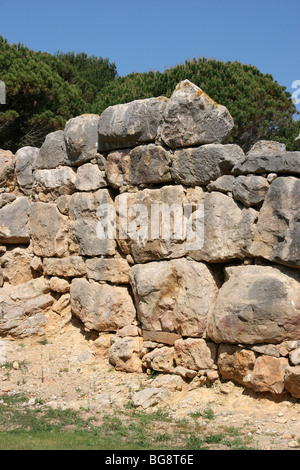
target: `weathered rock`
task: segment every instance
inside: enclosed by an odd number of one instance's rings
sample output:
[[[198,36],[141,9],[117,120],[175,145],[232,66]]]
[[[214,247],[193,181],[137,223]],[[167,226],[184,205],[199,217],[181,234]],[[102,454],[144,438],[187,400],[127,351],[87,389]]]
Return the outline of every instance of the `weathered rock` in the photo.
[[[143,337],[144,341],[149,341],[154,342],[171,345],[172,346],[179,338],[180,340],[180,335],[173,333],[162,331],[158,331],[154,330],[150,331],[146,330],[143,330]]]
[[[77,178],[75,184],[77,191],[94,191],[107,186],[106,178],[105,177],[105,172],[100,170],[98,165],[87,163],[78,168],[77,174]]]
[[[220,177],[225,173],[228,173],[237,162],[245,157],[244,153],[238,145],[229,144],[225,145],[219,144],[208,144],[197,147],[178,150],[174,152],[174,157],[172,167],[172,174],[174,179],[177,183],[190,186],[207,185],[212,181]]]
[[[284,385],[285,387],[289,392],[292,396],[299,399],[300,397],[300,366],[295,366],[297,367],[286,367],[285,372],[284,381]]]
[[[130,159],[129,182],[130,185],[137,186],[147,184],[163,184],[172,182],[171,167],[172,158],[171,153],[166,150],[162,147],[154,144],[149,144],[136,147],[130,152]]]
[[[114,188],[120,188],[128,186],[129,182],[130,166],[130,153],[131,149],[126,150],[126,149],[109,153],[107,158],[106,165],[106,169],[107,179],[110,185]]]
[[[176,366],[174,369],[173,373],[182,377],[183,378],[188,379],[192,379],[196,376],[198,372],[195,370],[188,369],[184,367],[180,366]]]
[[[59,167],[55,169],[36,170],[34,174],[34,180],[32,189],[32,193],[34,200],[44,202],[50,202],[54,201],[58,198],[63,195],[68,195],[74,193],[76,189],[75,185],[76,181],[76,174],[71,168],[67,167]]]
[[[50,133],[46,135],[45,140],[40,149],[39,154],[35,162],[35,167],[38,169],[54,169],[62,165],[66,162],[68,158],[67,153],[67,149],[63,130],[59,130]]]
[[[43,257],[63,257],[68,251],[68,219],[59,213],[55,204],[36,202],[31,205],[30,212],[29,230],[32,242],[32,248],[35,255]]]
[[[176,366],[180,366],[192,370],[196,370],[207,369],[211,368],[215,365],[216,357],[217,347],[214,343],[205,341],[204,339],[189,338],[184,340],[182,339],[176,341],[174,345],[175,359]]]
[[[279,394],[283,392],[285,386],[284,381],[286,368],[288,367],[288,360],[284,358],[276,358],[269,356],[261,356],[257,358],[255,363],[252,376],[251,383],[255,391],[262,392],[270,392],[274,394]]]
[[[164,119],[158,133],[161,140],[168,146],[172,148],[185,147],[213,143],[222,143],[229,136],[234,124],[233,120],[227,109],[223,106],[219,105],[199,88],[188,80],[184,80],[178,84],[167,105],[164,114]]]
[[[2,268],[4,281],[8,282],[12,285],[24,284],[34,278],[32,267],[31,269],[31,264],[33,257],[31,250],[18,247],[7,251],[0,259],[0,263]]]
[[[294,267],[300,267],[300,245],[299,241],[300,237],[299,207],[300,191],[300,180],[294,177],[278,177],[272,182],[259,215],[253,242],[249,249],[251,255],[265,258],[271,261]]]
[[[12,202],[16,200],[16,196],[14,194],[10,193],[4,193],[0,194],[0,209],[6,205],[11,203]]]
[[[114,238],[109,238],[109,233],[102,231],[104,224],[102,221],[102,214],[107,214],[108,210],[114,211],[113,201],[109,192],[107,189],[101,189],[93,193],[76,193],[71,196],[69,203],[69,211],[70,221],[69,226],[71,239],[74,245],[73,251],[78,250],[79,254],[88,256],[115,255],[115,250],[116,242]]]
[[[157,371],[157,372],[168,373],[168,374],[173,373],[175,364],[174,357],[174,348],[172,347],[162,346],[164,347],[154,349],[154,350],[148,353],[143,356],[142,361],[143,366],[147,369],[151,369]]]
[[[279,346],[270,344],[265,344],[267,345],[256,345],[248,346],[248,348],[255,352],[257,352],[261,354],[267,355],[275,357],[280,357]]]
[[[134,373],[141,373],[143,370],[142,366],[142,362],[140,358],[140,353],[142,349],[143,341],[141,337],[125,337],[123,338],[118,338],[110,348],[109,351],[109,360],[112,365],[114,365],[115,369],[120,371]]]
[[[168,98],[163,97],[138,100],[124,104],[120,104],[108,107],[100,116],[98,129],[99,135],[99,151],[128,148],[141,144],[154,142],[158,128],[162,121],[164,112],[168,102]]]
[[[5,289],[5,292],[0,292],[0,334],[5,336],[8,335],[21,338],[38,334],[44,334],[47,321],[45,314],[47,310],[53,303],[53,299],[49,292],[49,285],[41,278],[32,280],[25,284],[18,286],[10,286]]]
[[[144,409],[164,403],[168,403],[171,395],[170,391],[164,388],[156,387],[158,388],[149,388],[133,393],[131,399],[133,407],[141,407]]]
[[[85,114],[70,119],[66,124],[64,131],[65,139],[67,147],[68,158],[64,164],[77,166],[92,159],[97,156],[98,138],[98,126],[99,116],[94,114]]]
[[[82,321],[87,329],[99,331],[115,331],[127,325],[136,324],[136,311],[127,288],[122,286],[113,286],[105,284],[90,283],[84,279],[73,279],[71,286],[71,304],[73,313]]]
[[[129,283],[129,269],[130,267],[126,259],[120,258],[94,258],[86,260],[87,272],[87,278],[97,281],[103,281],[110,282],[114,284],[124,284]]]
[[[143,329],[177,333],[183,336],[201,337],[205,333],[207,317],[215,302],[218,291],[216,283],[209,269],[205,264],[183,258],[169,261],[153,262],[141,265],[136,265],[130,268],[130,280],[134,295],[139,318]]]
[[[26,195],[30,195],[33,182],[33,173],[35,169],[35,163],[39,154],[39,148],[35,147],[27,146],[18,150],[16,154],[15,166],[16,176],[19,188]]]
[[[232,380],[242,385],[248,386],[250,385],[251,375],[252,374],[256,359],[256,355],[254,352],[239,346],[230,345],[224,344],[220,344],[218,352],[218,365],[219,371],[223,379],[227,379]]]
[[[63,279],[55,276],[50,279],[49,287],[50,285],[50,290],[54,292],[62,293],[64,294],[69,292],[70,290],[70,283],[67,281],[69,280]]]
[[[204,193],[200,187],[183,189],[183,186],[165,186],[159,189],[147,189],[133,193],[125,193],[116,197],[115,204],[117,215],[117,241],[123,253],[131,255],[136,263],[143,263],[147,261],[162,259],[177,258],[185,255],[189,249],[197,250],[202,243],[202,212]],[[196,224],[194,219],[196,215]]]
[[[242,207],[230,197],[219,192],[206,193],[204,201],[204,245],[197,250],[192,250],[187,253],[194,259],[210,262],[223,262],[232,259],[244,259],[254,234],[256,221],[258,213],[252,208],[246,208]]]
[[[69,256],[71,257],[57,258],[45,258],[43,262],[44,268],[44,275],[49,276],[56,276],[64,278],[80,277],[86,274],[86,266],[84,261],[82,257],[78,256]]]
[[[157,388],[161,388],[161,387],[171,391],[179,391],[183,390],[184,382],[180,376],[181,375],[166,374],[162,374],[155,378],[155,379],[152,383],[153,387]]]
[[[270,343],[276,344],[286,340],[291,340],[299,338],[300,332],[300,302],[299,279],[291,277],[295,273],[268,266],[248,265],[226,268],[226,281],[221,288],[213,311],[208,320],[208,336],[215,342],[250,344]]]
[[[116,338],[119,337],[132,337],[141,336],[141,330],[135,325],[127,325],[125,326],[116,332]]]
[[[2,268],[0,265],[0,288],[3,287],[4,281]]]
[[[260,204],[264,201],[266,195],[269,188],[269,184],[266,178],[256,175],[241,176],[236,178],[233,184],[232,192],[234,199],[243,203],[247,207]]]
[[[286,148],[285,144],[274,141],[265,140],[261,140],[257,142],[252,146],[247,154],[248,155],[255,153],[274,153],[279,152],[281,153],[286,152]]]
[[[262,153],[254,152],[245,156],[245,158],[237,163],[232,170],[233,175],[238,175],[254,173],[256,174],[269,173],[273,173],[291,175],[300,175],[300,152],[296,151],[294,152],[280,152]]]
[[[14,190],[15,186],[15,157],[11,151],[5,150],[0,149],[0,188],[5,187],[12,191]]]
[[[289,358],[292,365],[299,365],[300,363],[300,347],[299,347],[294,350],[292,350],[289,354]]]
[[[222,175],[214,181],[209,184],[208,183],[207,190],[210,191],[219,191],[226,194],[232,192],[233,185],[235,180],[235,177],[231,175]]]
[[[30,240],[28,229],[28,225],[30,204],[27,197],[21,197],[16,199],[16,200],[0,209],[0,243],[2,242],[8,244],[28,244]]]

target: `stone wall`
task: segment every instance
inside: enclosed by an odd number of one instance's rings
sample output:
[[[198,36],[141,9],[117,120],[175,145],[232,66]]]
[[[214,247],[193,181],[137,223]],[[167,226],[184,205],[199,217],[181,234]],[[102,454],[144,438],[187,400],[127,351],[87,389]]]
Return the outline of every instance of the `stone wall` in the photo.
[[[284,145],[276,142],[258,141],[246,155],[239,146],[226,143],[234,124],[227,109],[212,100],[201,90],[186,79],[177,86],[171,98],[159,97],[109,107],[100,115],[82,115],[69,120],[63,131],[56,131],[47,136],[41,148],[23,147],[14,155],[9,151],[0,151],[0,336],[12,340],[31,336],[56,334],[74,318],[80,319],[85,329],[94,333],[95,348],[106,353],[107,360],[119,371],[141,373],[152,371],[176,374],[198,386],[208,386],[218,379],[234,381],[257,392],[288,393],[300,399],[300,211],[300,151],[287,152]],[[196,245],[190,242],[188,228],[196,239]],[[155,208],[159,208],[158,218],[153,222]]]

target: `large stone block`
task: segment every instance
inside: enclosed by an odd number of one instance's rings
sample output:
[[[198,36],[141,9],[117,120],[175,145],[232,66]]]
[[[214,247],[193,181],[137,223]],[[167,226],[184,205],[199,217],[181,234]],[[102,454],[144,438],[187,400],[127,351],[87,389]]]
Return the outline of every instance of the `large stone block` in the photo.
[[[32,193],[34,200],[44,202],[52,202],[57,200],[60,196],[72,194],[76,191],[75,182],[76,184],[76,174],[71,167],[64,166],[53,169],[36,170],[34,174],[34,180],[32,189]]]
[[[245,176],[241,175],[234,179],[235,180],[233,184],[232,193],[235,200],[242,202],[242,204],[248,207],[257,205],[263,202],[269,188],[269,184],[266,178],[258,175],[249,175]]]
[[[148,263],[133,266],[130,270],[130,280],[134,295],[139,319],[143,329],[171,332],[175,332],[183,336],[201,337],[205,333],[207,317],[214,305],[218,291],[216,283],[208,267],[203,263],[183,258],[174,260]]]
[[[33,254],[30,249],[17,247],[7,251],[0,259],[0,264],[2,268],[4,281],[12,285],[16,285],[23,284],[31,280],[34,276],[34,272],[31,265],[33,258]]]
[[[35,255],[43,257],[63,257],[68,251],[68,218],[59,213],[55,204],[36,202],[31,205],[30,214],[29,229],[32,242],[32,248]]]
[[[159,139],[171,148],[187,147],[212,143],[223,143],[229,136],[234,124],[233,120],[228,110],[214,101],[198,87],[187,80],[184,80],[178,84],[167,105],[164,114],[164,118],[158,133]]]
[[[272,183],[269,189],[259,215],[253,241],[248,250],[252,256],[262,257],[274,262],[294,267],[300,267],[300,211],[299,207],[300,193],[300,180],[294,177],[278,177]]]
[[[220,344],[218,352],[218,368],[221,375],[223,379],[228,380],[233,380],[238,383],[245,386],[251,386],[251,379],[253,371],[254,366],[256,361],[256,356],[255,352],[244,348],[240,346],[225,344]]]
[[[88,256],[113,255],[115,251],[116,242],[114,237],[109,238],[110,234],[101,229],[105,224],[105,215],[109,210],[114,211],[114,206],[113,201],[109,191],[104,188],[92,193],[76,193],[71,196],[69,203],[69,211],[70,221],[69,225],[70,231],[70,235],[73,245],[72,249],[81,255]]]
[[[100,116],[98,129],[99,133],[99,150],[103,151],[126,148],[155,141],[157,130],[162,121],[164,111],[168,102],[168,98],[163,97],[138,100],[124,104],[120,104],[108,107]]]
[[[98,165],[90,163],[86,163],[78,168],[77,174],[77,178],[75,184],[77,191],[94,191],[107,186],[105,175],[105,171],[101,171]]]
[[[0,187],[5,187],[12,191],[15,187],[15,157],[11,151],[5,150],[0,149]]]
[[[29,235],[28,226],[30,203],[27,197],[20,197],[15,200],[10,204],[6,205],[0,209],[0,242],[8,244],[28,244],[30,240]]]
[[[130,152],[130,163],[129,184],[133,186],[148,184],[164,184],[172,182],[171,170],[172,154],[162,147],[154,144],[150,144],[136,147]]]
[[[98,126],[99,116],[94,114],[85,114],[70,119],[66,124],[64,131],[68,157],[65,161],[66,165],[77,166],[92,159],[97,156],[98,138]]]
[[[115,284],[123,284],[129,283],[129,269],[130,267],[126,259],[120,258],[94,258],[86,260],[87,272],[87,277],[92,280],[109,282]]]
[[[91,283],[84,279],[74,279],[71,286],[71,304],[73,313],[82,321],[87,329],[99,331],[115,331],[127,325],[136,324],[136,311],[131,297],[126,287],[120,286],[113,286],[106,284]]]
[[[85,263],[82,257],[78,256],[70,256],[63,258],[45,258],[43,263],[44,267],[44,274],[48,276],[56,276],[66,278],[78,277],[83,276],[86,272],[86,268]]]
[[[300,335],[300,300],[299,277],[297,273],[269,266],[249,265],[226,268],[226,281],[221,288],[213,310],[208,321],[208,336],[215,342],[250,344],[270,343],[275,344],[288,340],[298,339]]]
[[[300,366],[295,366],[297,367],[286,367],[285,371],[284,382],[285,387],[289,392],[292,396],[298,399],[300,398]]]
[[[39,148],[27,146],[18,150],[16,154],[15,166],[16,176],[19,188],[25,194],[30,196],[31,192],[33,181],[33,173],[35,169],[35,165],[39,154]]]
[[[176,182],[182,184],[190,186],[203,185],[207,185],[212,181],[220,177],[225,173],[228,173],[237,162],[244,157],[244,152],[238,145],[230,144],[225,145],[219,144],[208,144],[197,147],[178,150],[174,152],[174,157],[172,165],[172,174]]]
[[[251,173],[259,174],[266,173],[273,173],[289,175],[300,175],[300,154],[299,150],[294,152],[269,152],[263,153],[253,152],[247,155],[235,165],[232,171],[234,175],[250,174]]]
[[[286,368],[288,367],[288,360],[285,358],[277,358],[269,356],[261,356],[256,360],[252,376],[251,383],[255,391],[262,392],[270,392],[274,394],[280,394],[284,391],[285,385],[284,381]]]
[[[142,364],[142,360],[140,358],[140,354],[142,350],[143,344],[143,339],[140,337],[125,337],[123,338],[118,338],[109,349],[109,360],[112,365],[114,365],[115,369],[120,371],[132,373],[139,373],[143,372]]]
[[[175,359],[176,366],[180,366],[190,370],[199,370],[212,368],[215,366],[217,347],[214,343],[205,341],[204,339],[189,338],[184,340],[182,339],[177,340],[174,345]]]
[[[54,169],[63,164],[68,160],[67,150],[64,133],[61,129],[50,133],[46,135],[45,140],[42,145],[39,151],[39,154],[36,160],[35,165],[37,169]]]

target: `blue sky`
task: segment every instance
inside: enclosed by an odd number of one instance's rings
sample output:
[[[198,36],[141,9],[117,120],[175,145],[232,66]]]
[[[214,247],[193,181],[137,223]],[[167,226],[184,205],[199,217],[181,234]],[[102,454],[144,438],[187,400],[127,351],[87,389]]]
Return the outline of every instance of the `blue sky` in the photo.
[[[107,58],[117,66],[118,74],[122,76],[132,72],[143,72],[151,69],[160,71],[193,58],[204,57],[227,61],[237,60],[245,64],[255,65],[262,73],[270,73],[279,84],[284,86],[292,93],[300,88],[300,0],[191,0],[187,1],[181,0],[53,0],[46,2],[39,0],[0,0],[0,34],[7,39],[9,43],[22,43],[31,49],[53,53],[58,50],[80,52]],[[292,83],[299,80],[298,88],[292,89]],[[296,107],[300,110],[300,104]],[[300,91],[298,97],[300,102]]]

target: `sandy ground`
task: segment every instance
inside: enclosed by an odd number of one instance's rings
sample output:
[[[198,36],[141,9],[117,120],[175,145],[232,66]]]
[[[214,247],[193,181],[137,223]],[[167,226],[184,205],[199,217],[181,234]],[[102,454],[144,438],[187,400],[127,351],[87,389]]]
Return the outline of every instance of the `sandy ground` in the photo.
[[[145,374],[131,374],[115,371],[106,358],[98,355],[92,339],[84,334],[79,325],[69,324],[59,334],[44,341],[40,338],[11,341],[5,340],[6,348],[6,363],[11,366],[0,365],[0,394],[25,393],[30,397],[33,404],[41,399],[44,404],[54,407],[81,409],[87,409],[91,412],[111,413],[121,409],[130,401],[132,392],[154,386],[156,381]],[[219,382],[209,388],[205,387],[193,389],[185,383],[181,391],[172,391],[171,405],[157,405],[166,411],[176,420],[185,418],[192,421],[190,413],[207,408],[213,410],[215,417],[209,422],[203,422],[209,430],[220,430],[227,426],[233,426],[241,430],[243,434],[252,437],[258,448],[262,450],[300,450],[300,401],[293,398],[288,394],[277,397],[267,394],[255,394],[232,382],[228,381],[223,383]]]

